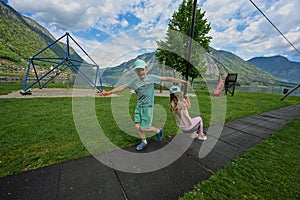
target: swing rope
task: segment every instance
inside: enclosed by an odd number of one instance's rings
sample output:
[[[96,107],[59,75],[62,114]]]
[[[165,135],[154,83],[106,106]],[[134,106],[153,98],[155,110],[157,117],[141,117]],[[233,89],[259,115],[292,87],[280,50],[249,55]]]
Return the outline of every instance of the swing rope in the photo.
[[[191,27],[190,32],[190,36],[188,46],[187,60],[186,73],[186,78],[185,76],[186,81],[188,81],[189,71],[189,70],[191,66],[190,60],[191,58],[192,47],[192,43],[194,36],[194,27],[196,15],[197,0],[194,0],[193,11]],[[184,88],[184,96],[186,96],[187,92],[187,86],[188,88],[187,83]]]
[[[287,38],[277,27],[277,25],[276,27],[274,23],[272,23],[272,22],[260,9],[252,0],[249,0],[256,8],[268,21],[279,33],[296,51],[300,54],[300,52]]]

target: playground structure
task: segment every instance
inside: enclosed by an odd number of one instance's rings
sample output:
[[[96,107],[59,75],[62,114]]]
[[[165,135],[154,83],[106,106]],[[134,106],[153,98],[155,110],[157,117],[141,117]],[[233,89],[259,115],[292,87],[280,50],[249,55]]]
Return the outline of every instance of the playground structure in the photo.
[[[102,81],[100,75],[100,71],[99,67],[95,62],[86,52],[75,40],[68,32],[62,36],[58,39],[37,53],[29,59],[28,67],[26,73],[22,89],[19,94],[26,95],[31,95],[31,88],[37,84],[38,84],[40,89],[44,88],[49,83],[61,74],[67,71],[68,69],[75,74],[79,75],[84,81],[99,92],[102,92]],[[47,63],[51,65],[51,67],[49,71],[41,75],[38,74],[37,66],[42,63]],[[74,42],[74,43],[84,54],[88,58],[90,63],[83,60],[70,46],[70,42]],[[28,81],[30,73],[31,67],[34,74],[36,80],[29,84]],[[63,44],[59,42],[66,37],[65,50],[63,50]],[[55,49],[56,55],[50,56],[50,48]],[[87,72],[88,72],[94,75],[88,75]],[[99,87],[96,86],[99,81]]]

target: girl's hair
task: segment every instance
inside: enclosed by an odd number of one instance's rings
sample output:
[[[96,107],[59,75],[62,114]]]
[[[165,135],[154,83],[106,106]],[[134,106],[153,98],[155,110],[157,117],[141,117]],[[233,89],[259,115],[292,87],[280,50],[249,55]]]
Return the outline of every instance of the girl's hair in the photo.
[[[172,112],[178,112],[179,109],[181,109],[181,104],[182,103],[178,102],[182,100],[182,93],[180,92],[176,92],[178,93],[174,93],[170,94],[170,100],[169,107]]]

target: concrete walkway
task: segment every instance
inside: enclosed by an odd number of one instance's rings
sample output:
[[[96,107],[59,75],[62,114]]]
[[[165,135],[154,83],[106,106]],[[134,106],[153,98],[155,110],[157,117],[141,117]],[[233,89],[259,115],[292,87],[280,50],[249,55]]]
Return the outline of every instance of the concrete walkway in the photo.
[[[7,177],[0,179],[0,199],[104,199],[115,200],[126,199],[132,200],[149,199],[176,199],[181,196],[186,192],[192,190],[193,186],[201,181],[206,180],[211,176],[211,173],[219,170],[241,155],[248,149],[256,145],[289,122],[300,115],[300,104],[267,112],[257,115],[250,116],[225,123],[222,133],[218,141],[208,155],[200,159],[198,155],[199,150],[203,142],[195,139],[187,151],[178,159],[170,165],[162,169],[153,172],[145,173],[129,173],[118,171],[108,167],[97,160],[92,156],[70,161]],[[146,151],[155,150],[167,144],[170,137],[158,143],[152,141]],[[128,147],[127,151],[133,151],[135,147]],[[211,134],[207,137],[213,137]]]

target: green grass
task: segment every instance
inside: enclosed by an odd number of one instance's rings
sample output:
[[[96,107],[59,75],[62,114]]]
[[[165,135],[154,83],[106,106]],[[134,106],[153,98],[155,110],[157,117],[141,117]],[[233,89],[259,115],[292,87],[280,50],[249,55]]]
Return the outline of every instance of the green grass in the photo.
[[[5,95],[14,91],[22,90],[21,89],[23,84],[21,83],[1,83],[0,86],[0,95]]]
[[[89,155],[90,154],[82,143],[77,132],[74,122],[72,112],[72,98],[35,98],[33,99],[0,99],[0,118],[1,122],[0,131],[0,177],[14,174],[69,160]],[[282,107],[300,102],[300,97],[288,97],[284,101],[280,101],[280,95],[271,95],[247,93],[236,93],[234,97],[227,96],[227,106],[226,121],[247,116]],[[97,117],[101,127],[113,143],[120,147],[125,147],[137,144],[140,139],[128,135],[119,129],[112,116],[111,109],[111,98],[96,98],[95,103]],[[163,97],[155,97],[155,103],[163,106],[167,115],[166,122],[164,127],[166,136],[175,134],[177,130],[174,118],[168,109],[169,98]],[[204,126],[208,126],[210,122],[210,99],[205,91],[196,92],[199,105],[204,122]],[[131,117],[136,101],[136,96],[132,95],[129,106]],[[229,180],[223,179],[218,180],[225,183]],[[287,157],[284,162],[288,163],[291,162]],[[281,147],[280,151],[287,147]],[[245,172],[247,176],[250,172]],[[264,154],[264,150],[260,153]]]
[[[193,191],[187,193],[180,199],[183,200],[198,199],[196,200],[207,199],[280,199],[291,200],[300,199],[300,136],[299,132],[300,128],[300,116],[283,128],[273,134],[271,137],[249,150],[242,156],[233,162],[229,164],[222,170],[214,174],[206,181],[204,181],[194,187]]]
[[[12,174],[52,164],[77,157],[88,155],[77,134],[73,122],[71,106],[71,99],[60,98],[62,99],[0,99],[1,105],[1,122],[0,133],[1,141],[0,150],[1,154],[0,159],[0,171],[1,176]]]
[[[0,177],[21,172],[88,155],[89,153],[81,142],[74,124],[72,112],[72,98],[35,98],[33,99],[0,99],[1,106],[0,115],[1,124],[0,129],[0,150],[1,154],[0,159]],[[283,101],[279,100],[280,96],[276,95],[268,95],[244,93],[238,93],[233,97],[227,97],[227,106],[226,121],[274,109],[299,102],[299,97],[290,97]],[[138,138],[128,135],[119,129],[113,118],[111,111],[111,98],[95,98],[96,113],[102,129],[114,144],[121,147],[133,145],[139,142]],[[206,92],[197,92],[197,96],[202,116],[204,120],[204,126],[208,126],[210,121],[210,100]],[[174,119],[169,110],[165,109],[167,116],[166,122],[164,127],[165,131],[165,136],[172,135],[178,131]],[[156,97],[155,102],[167,108],[169,99],[164,97]],[[137,97],[133,95],[130,102],[130,111],[131,117]],[[239,109],[242,104],[244,109]]]
[[[280,101],[281,96],[283,95],[264,94],[258,93],[241,93],[237,92],[239,93],[235,93],[234,97],[229,96],[227,99],[227,110],[226,121],[230,121],[234,119],[243,117],[247,115],[252,115],[261,113],[263,110],[266,111],[280,108],[285,106],[291,103],[292,104],[299,104],[300,102],[300,97],[291,96],[286,99],[288,101]]]
[[[10,73],[0,72],[0,76],[18,76],[25,77],[25,73]]]

